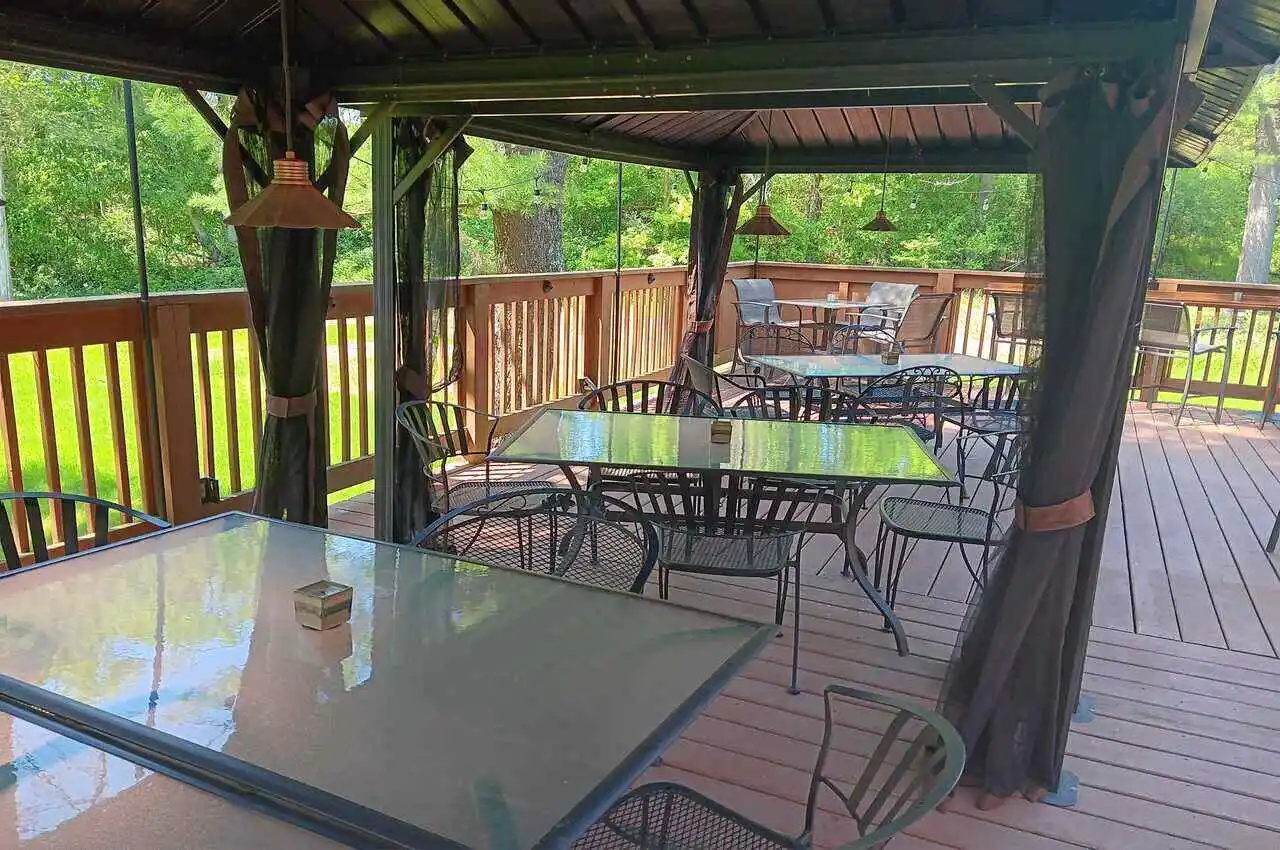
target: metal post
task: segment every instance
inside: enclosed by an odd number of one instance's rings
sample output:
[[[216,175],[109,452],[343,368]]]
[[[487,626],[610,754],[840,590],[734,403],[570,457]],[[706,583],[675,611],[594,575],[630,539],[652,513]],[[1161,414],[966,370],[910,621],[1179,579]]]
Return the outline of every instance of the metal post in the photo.
[[[616,181],[616,204],[615,209],[616,229],[615,284],[613,296],[613,323],[614,333],[612,339],[611,363],[612,365],[611,373],[613,381],[618,381],[619,347],[620,340],[618,332],[620,325],[621,296],[622,235],[622,203],[623,181],[623,164],[620,160],[617,164]]]
[[[393,122],[384,122],[373,132],[372,143],[374,279],[373,289],[374,365],[374,532],[377,539],[390,540],[393,528],[394,461],[396,388],[394,374],[396,365],[395,249]]]
[[[140,177],[132,87],[131,81],[125,80],[123,86],[124,106],[136,255],[138,264],[141,319],[141,329],[146,377],[146,387],[151,433],[153,487],[157,501],[156,510],[162,516],[167,514],[164,484],[162,452],[159,445],[160,425],[156,387],[157,383],[150,310],[148,269],[146,260],[145,227],[141,198]],[[119,486],[127,487],[129,482],[119,482]]]

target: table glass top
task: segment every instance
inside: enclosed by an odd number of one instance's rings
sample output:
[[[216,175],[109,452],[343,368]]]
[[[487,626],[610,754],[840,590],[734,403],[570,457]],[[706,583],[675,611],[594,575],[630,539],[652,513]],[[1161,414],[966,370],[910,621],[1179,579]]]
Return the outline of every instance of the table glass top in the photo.
[[[493,460],[638,468],[755,473],[819,479],[915,482],[949,484],[955,481],[909,429],[899,426],[857,425],[793,421],[733,419],[730,443],[718,444],[710,442],[710,419],[639,414],[547,409],[491,456]]]
[[[899,363],[891,365],[883,363],[879,354],[844,355],[815,354],[811,355],[749,355],[747,360],[803,378],[876,378],[911,367],[936,366],[948,368],[963,376],[997,376],[1022,374],[1024,366],[959,354],[905,354],[900,356]]]
[[[870,302],[841,299],[830,300],[826,299],[783,299],[775,298],[772,303],[806,308],[821,309],[860,309],[870,306]]]
[[[564,817],[581,817],[583,801],[615,768],[634,778],[651,756],[636,753],[650,735],[665,739],[771,631],[758,624],[534,575],[472,565],[435,555],[235,513],[0,578],[1,673],[294,779],[475,848],[530,848]],[[292,590],[323,578],[355,587],[351,623],[323,632],[304,630],[295,620]]]
[[[23,720],[0,714],[0,739],[10,760],[0,768],[6,780],[0,786],[0,846],[17,850],[164,850],[171,848],[201,848],[205,850],[243,850],[247,848],[271,848],[275,850],[333,850],[346,846],[241,806]]]

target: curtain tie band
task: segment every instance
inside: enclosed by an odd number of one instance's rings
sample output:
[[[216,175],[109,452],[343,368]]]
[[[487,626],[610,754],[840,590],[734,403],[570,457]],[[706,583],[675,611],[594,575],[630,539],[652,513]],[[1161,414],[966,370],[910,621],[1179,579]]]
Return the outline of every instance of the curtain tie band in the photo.
[[[1019,500],[1015,504],[1015,522],[1018,528],[1032,532],[1047,532],[1065,530],[1085,524],[1095,516],[1095,511],[1091,490],[1086,490],[1076,496],[1056,504],[1036,507],[1028,506]]]
[[[290,397],[268,395],[266,401],[266,413],[277,418],[293,418],[303,416],[310,416],[314,411],[317,399],[315,390],[302,396]]]
[[[703,320],[690,323],[687,332],[698,333],[704,333],[710,331],[714,325],[714,320]]]

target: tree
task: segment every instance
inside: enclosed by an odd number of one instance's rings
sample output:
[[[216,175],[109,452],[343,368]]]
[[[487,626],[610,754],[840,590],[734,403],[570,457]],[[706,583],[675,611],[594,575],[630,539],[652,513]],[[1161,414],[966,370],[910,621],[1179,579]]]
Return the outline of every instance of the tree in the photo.
[[[11,300],[13,296],[8,230],[5,208],[4,173],[4,161],[3,152],[0,150],[0,302]]]
[[[1238,266],[1235,279],[1239,282],[1268,283],[1270,279],[1277,221],[1277,202],[1280,198],[1280,107],[1274,99],[1276,65],[1267,68],[1261,76],[1253,97],[1257,109],[1254,152],[1246,216]]]

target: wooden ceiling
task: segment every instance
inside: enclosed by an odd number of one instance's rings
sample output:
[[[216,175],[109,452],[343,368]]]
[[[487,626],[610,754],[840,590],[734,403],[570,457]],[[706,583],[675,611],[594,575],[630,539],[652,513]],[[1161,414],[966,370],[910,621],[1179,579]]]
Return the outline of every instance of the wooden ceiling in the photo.
[[[719,160],[743,168],[790,170],[878,170],[888,160],[894,170],[1018,171],[1027,168],[1027,151],[1016,125],[1038,117],[1037,88],[1065,66],[1162,54],[1188,33],[1188,72],[1206,95],[1205,104],[1174,142],[1173,165],[1199,162],[1252,85],[1260,67],[1280,55],[1280,0],[294,0],[294,55],[316,85],[331,88],[348,104],[395,101],[400,111],[468,118],[471,134],[682,168]],[[228,91],[243,81],[265,80],[279,60],[279,6],[271,0],[6,0],[0,10],[0,58]]]

